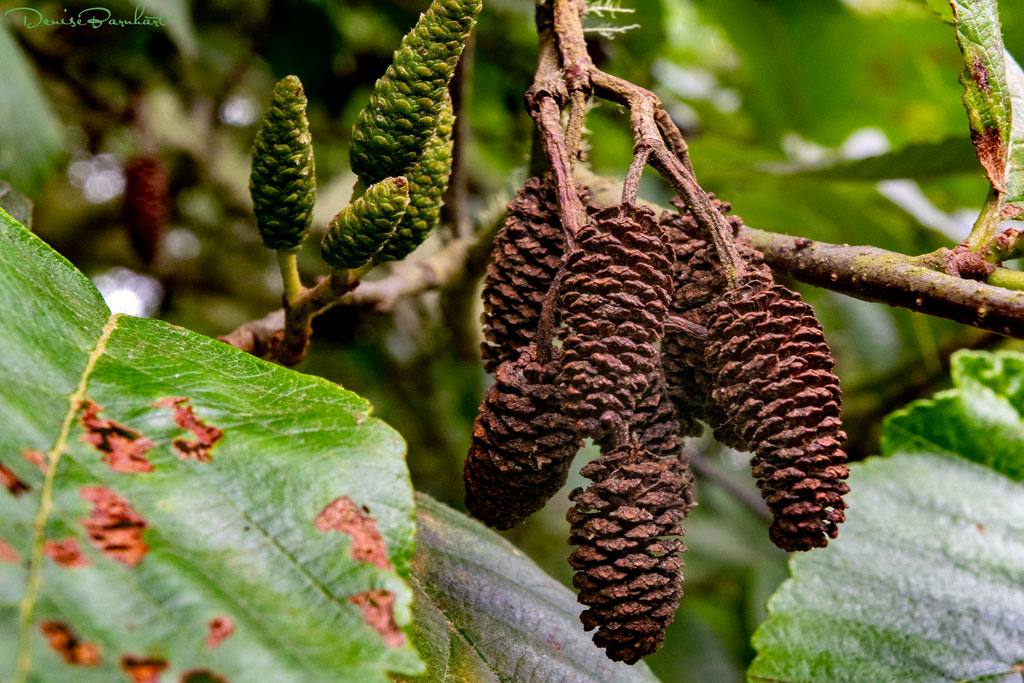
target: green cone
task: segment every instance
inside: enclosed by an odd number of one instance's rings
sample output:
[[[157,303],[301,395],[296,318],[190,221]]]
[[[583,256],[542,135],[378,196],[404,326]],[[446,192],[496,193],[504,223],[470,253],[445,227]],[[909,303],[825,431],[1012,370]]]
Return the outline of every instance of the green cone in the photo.
[[[414,166],[407,173],[409,184],[409,205],[394,235],[382,250],[378,258],[382,261],[400,261],[422,243],[438,221],[442,204],[442,196],[447,186],[452,164],[452,133],[454,122],[451,101],[447,98],[433,136]]]
[[[250,189],[258,228],[265,247],[280,250],[292,250],[298,248],[307,235],[311,222],[316,193],[314,158],[306,112],[306,99],[300,80],[295,76],[287,76],[276,84],[271,101],[253,145]]]
[[[483,0],[435,0],[413,29],[404,38],[384,76],[377,81],[367,106],[361,112],[353,129],[350,150],[351,169],[367,184],[392,176],[405,175],[431,140],[431,134],[447,96],[447,87]]]
[[[355,268],[369,261],[381,248],[395,232],[397,226],[404,215],[409,201],[410,185],[403,176],[386,179],[369,187],[366,192],[336,215],[329,225],[322,242],[323,259],[334,268],[345,269]]]

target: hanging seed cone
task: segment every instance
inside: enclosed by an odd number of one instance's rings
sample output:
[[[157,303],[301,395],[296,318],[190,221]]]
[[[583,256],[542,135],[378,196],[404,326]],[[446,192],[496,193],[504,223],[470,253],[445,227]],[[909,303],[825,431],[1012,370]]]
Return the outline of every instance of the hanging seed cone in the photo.
[[[369,187],[364,194],[340,211],[331,221],[322,239],[322,256],[328,264],[337,269],[353,269],[367,263],[393,235],[409,204],[409,184],[403,176],[383,180]]]
[[[565,387],[565,413],[577,420],[576,427],[582,435],[597,438],[619,429],[631,420],[638,399],[647,393],[659,367],[659,357],[656,346],[663,334],[663,324],[672,291],[671,270],[672,256],[651,210],[624,204],[603,209],[592,216],[591,223],[580,232],[576,249],[567,256],[560,303],[565,332],[563,336],[564,364],[559,380]]]
[[[503,362],[516,357],[520,348],[534,340],[544,299],[560,266],[564,252],[564,237],[558,216],[558,207],[554,188],[549,180],[530,178],[507,207],[508,215],[502,228],[496,237],[484,281],[483,294],[484,310],[481,317],[485,340],[481,347],[486,369],[491,372]],[[584,203],[590,202],[585,189],[581,185],[578,190]]]
[[[674,280],[674,294],[668,313],[706,327],[717,297],[728,287],[714,244],[704,239],[696,220],[682,200],[676,197],[673,201],[679,213],[662,213],[660,221],[675,255]],[[704,361],[704,342],[682,333],[667,333],[662,344],[662,362],[672,399],[675,403],[684,436],[697,436],[703,431],[698,419],[716,426],[725,422],[725,418],[709,399],[711,387]],[[761,254],[754,249],[749,239],[738,234],[743,222],[739,216],[726,216],[734,231],[736,247],[750,270],[770,274]],[[716,209],[725,216],[731,209],[731,205],[709,194]]]
[[[577,489],[569,496],[575,505],[566,516],[571,525],[570,544],[576,546],[569,558],[570,565],[577,571],[572,582],[579,591],[579,602],[588,607],[580,616],[586,630],[598,629],[593,641],[613,660],[634,663],[659,647],[674,617],[682,591],[682,522],[692,505],[687,480],[679,459],[674,457],[660,458],[637,444],[627,442],[585,466],[580,473],[594,482],[586,489]]]
[[[428,145],[447,96],[448,85],[483,0],[434,0],[412,30],[404,36],[390,66],[376,83],[368,104],[360,113],[352,132],[350,155],[351,168],[367,186],[385,177],[406,175]]]
[[[437,126],[427,146],[408,172],[409,186],[409,203],[404,216],[394,234],[381,251],[378,258],[382,261],[397,261],[404,258],[423,242],[437,223],[442,205],[442,196],[447,186],[451,171],[453,144],[452,136],[454,121],[451,101],[446,97],[447,104],[439,117]]]
[[[789,552],[826,546],[845,517],[843,495],[848,492],[846,454],[839,448],[845,439],[840,420],[841,393],[837,377],[831,371],[835,363],[814,312],[796,293],[757,273],[725,292],[712,314],[705,359],[714,387],[712,398],[729,420],[729,430],[744,450],[754,452],[753,473],[775,519],[769,532],[774,543]]]
[[[253,145],[250,187],[258,229],[264,244],[267,248],[279,250],[297,250],[309,232],[316,195],[315,166],[311,140],[306,113],[307,102],[301,82],[296,76],[287,76],[275,85],[271,101]]]
[[[503,363],[495,373],[495,382],[487,392],[474,425],[472,443],[464,468],[467,508],[474,516],[495,528],[506,529],[517,524],[539,509],[564,485],[572,460],[583,443],[572,430],[572,422],[559,412],[560,397],[554,381],[560,360],[556,355],[544,365],[538,361],[536,346],[524,347],[519,358]]]
[[[155,259],[163,231],[169,221],[171,208],[171,196],[169,179],[163,166],[158,159],[150,156],[136,156],[128,162],[125,169],[124,218],[132,247],[136,253],[145,264],[150,264]]]

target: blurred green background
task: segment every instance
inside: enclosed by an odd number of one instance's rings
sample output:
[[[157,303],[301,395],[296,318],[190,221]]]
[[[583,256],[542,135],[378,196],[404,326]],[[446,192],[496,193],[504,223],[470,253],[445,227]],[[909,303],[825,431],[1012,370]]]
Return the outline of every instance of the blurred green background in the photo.
[[[94,280],[114,308],[164,319],[216,337],[281,305],[275,256],[260,246],[247,194],[248,151],[275,80],[296,73],[306,86],[320,191],[313,230],[320,230],[345,203],[354,179],[347,167],[347,139],[352,123],[405,31],[428,4],[426,0],[149,1],[145,13],[168,17],[165,28],[28,26],[24,10],[8,14],[0,31],[0,176],[35,201],[34,230]],[[688,138],[698,178],[754,227],[839,243],[868,244],[914,254],[953,244],[965,238],[988,189],[971,149],[957,79],[963,65],[952,29],[917,0],[623,0],[632,13],[592,13],[586,21],[592,54],[601,68],[656,91]],[[409,443],[409,463],[416,487],[460,508],[461,468],[476,407],[489,381],[475,356],[479,304],[467,311],[461,287],[401,302],[391,314],[340,308],[316,321],[312,352],[298,369],[329,378],[366,396]],[[765,615],[764,602],[786,575],[784,554],[769,543],[744,455],[720,449],[706,439],[692,444],[709,476],[698,479],[700,505],[687,523],[686,595],[665,647],[648,662],[665,681],[738,681],[753,655],[748,636]],[[941,387],[950,354],[957,348],[1014,346],[1010,341],[955,324],[800,286],[815,307],[838,359],[852,458],[875,452],[880,419],[893,408]],[[537,59],[531,0],[486,0],[466,69],[465,214],[486,226],[525,178],[532,128],[521,102]],[[153,151],[170,170],[173,210],[155,261],[147,266],[133,252],[122,214],[125,162],[141,151]],[[554,576],[569,582],[565,494],[509,536]],[[622,178],[633,143],[618,107],[600,102],[588,118],[590,160],[596,173]],[[1004,2],[1001,8],[1007,49],[1024,58],[1024,3]],[[52,19],[96,4],[70,1],[0,4],[3,9],[29,6]],[[315,234],[299,257],[307,283],[323,272]],[[650,172],[641,191],[651,200],[668,203],[668,189]],[[109,0],[114,16],[132,17],[135,3]],[[881,164],[856,160],[891,152]],[[413,258],[437,248],[428,242]]]

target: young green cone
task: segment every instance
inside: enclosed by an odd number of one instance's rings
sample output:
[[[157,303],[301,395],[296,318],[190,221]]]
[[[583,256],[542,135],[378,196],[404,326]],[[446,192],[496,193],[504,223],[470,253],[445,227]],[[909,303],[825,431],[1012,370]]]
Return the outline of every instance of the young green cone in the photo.
[[[306,113],[306,99],[300,80],[295,76],[287,76],[276,84],[271,101],[253,145],[250,189],[258,228],[265,247],[280,250],[294,250],[300,246],[309,231],[316,194],[314,158]]]
[[[330,223],[322,242],[323,259],[334,268],[341,269],[355,268],[369,261],[393,235],[409,204],[410,185],[403,176],[386,179],[369,187],[364,194],[340,211]]]
[[[384,76],[377,81],[368,104],[361,113],[353,129],[350,151],[351,168],[366,185],[390,176],[406,175],[426,147],[433,143],[432,132],[447,99],[447,87],[483,0],[435,0],[415,26],[404,38]]]
[[[442,204],[442,196],[447,186],[452,164],[452,134],[454,119],[450,100],[446,97],[446,102],[431,140],[416,163],[407,173],[409,181],[409,206],[394,235],[382,250],[379,257],[380,261],[397,261],[404,258],[423,242],[438,220]]]

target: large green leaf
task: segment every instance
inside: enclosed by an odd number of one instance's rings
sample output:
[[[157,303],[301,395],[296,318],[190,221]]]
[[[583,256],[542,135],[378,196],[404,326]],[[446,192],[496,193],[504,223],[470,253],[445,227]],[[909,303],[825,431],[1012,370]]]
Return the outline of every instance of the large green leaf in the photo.
[[[485,526],[421,494],[417,496],[418,529],[412,581],[415,593],[416,642],[427,660],[429,669],[427,679],[432,682],[495,681],[522,683],[555,681],[574,683],[605,681],[612,683],[645,683],[657,680],[644,663],[632,666],[611,662],[583,630],[578,617],[581,608],[576,603],[575,595],[541,570],[520,551]]]
[[[1004,47],[996,0],[953,0],[957,38],[967,66],[959,79],[964,88],[963,101],[967,110],[972,138],[979,158],[993,187],[1004,194],[1007,202],[1024,199],[1024,74]]]
[[[31,680],[109,681],[120,678],[125,656],[167,662],[166,681],[192,670],[207,670],[232,681],[388,681],[386,671],[417,674],[423,667],[399,627],[410,623],[411,592],[401,577],[409,574],[414,532],[413,501],[400,436],[371,415],[369,403],[331,383],[268,364],[224,344],[163,322],[111,315],[88,279],[0,210],[0,464],[0,484],[0,587],[0,677],[9,681],[16,662],[32,664]],[[189,419],[188,408],[207,426],[223,431],[204,459],[201,455],[204,430]],[[82,646],[55,651],[43,633],[60,636],[67,627]],[[233,624],[233,634],[216,648],[209,622]],[[337,500],[332,510],[348,513],[332,523],[320,513]],[[78,657],[97,666],[75,666],[64,661]]]
[[[915,402],[888,417],[882,435],[882,453],[923,452],[960,456],[988,466],[1019,482],[1024,480],[1024,360],[1021,354],[1010,352],[993,353],[961,351],[953,357],[952,366],[955,389],[943,392],[930,399]]]
[[[58,122],[38,85],[39,78],[32,70],[8,30],[5,17],[0,23],[0,175],[11,181],[19,190],[34,195],[52,170],[62,143]]]
[[[848,519],[836,541],[827,548],[792,558],[791,577],[769,602],[770,619],[756,632],[753,643],[759,654],[748,672],[752,680],[813,681],[897,680],[902,681],[1019,681],[1024,667],[1024,485],[1024,430],[1020,419],[1024,401],[1024,355],[1007,353],[960,352],[954,359],[955,389],[897,412],[885,423],[882,456],[851,467]]]

